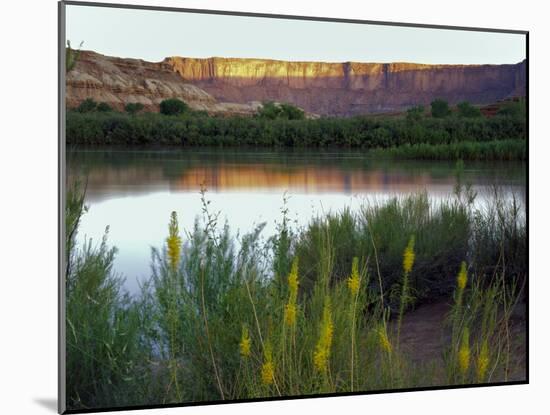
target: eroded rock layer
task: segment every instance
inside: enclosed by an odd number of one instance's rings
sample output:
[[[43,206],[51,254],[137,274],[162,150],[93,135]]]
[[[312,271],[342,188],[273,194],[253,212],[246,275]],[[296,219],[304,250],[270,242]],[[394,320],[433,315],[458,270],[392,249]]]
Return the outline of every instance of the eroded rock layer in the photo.
[[[268,100],[292,103],[311,113],[323,115],[347,116],[365,113],[400,111],[414,105],[428,104],[435,98],[442,98],[453,104],[465,100],[475,104],[486,104],[514,96],[525,96],[526,79],[525,62],[507,65],[429,65],[406,63],[357,63],[293,62],[257,59],[213,58],[204,59],[171,57],[157,63],[110,57],[84,51],[73,72],[68,73],[67,89],[69,106],[74,106],[87,96],[120,108],[127,102],[142,102],[148,110],[156,109],[161,100],[171,97],[181,98],[193,108],[205,110],[212,113],[248,114],[254,112],[262,101]]]

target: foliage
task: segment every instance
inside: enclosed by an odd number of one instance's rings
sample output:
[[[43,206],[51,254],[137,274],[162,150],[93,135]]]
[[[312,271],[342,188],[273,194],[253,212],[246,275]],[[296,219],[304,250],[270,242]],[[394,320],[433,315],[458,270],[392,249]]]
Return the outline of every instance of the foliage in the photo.
[[[459,382],[487,383],[498,377],[508,382],[515,365],[510,352],[513,342],[511,331],[512,314],[517,311],[526,312],[519,302],[523,297],[524,284],[518,284],[518,280],[509,280],[504,264],[500,264],[490,278],[480,278],[479,274],[473,273],[468,277],[467,266],[464,261],[458,273],[457,282],[454,294],[454,301],[447,320],[451,330],[451,340],[444,357],[447,380],[451,384]]]
[[[127,103],[124,108],[124,109],[127,113],[132,115],[136,114],[141,111],[142,111],[144,107],[143,104],[139,103]]]
[[[133,404],[142,392],[141,386],[147,383],[144,376],[148,373],[145,363],[150,352],[144,349],[140,340],[141,330],[139,305],[133,301],[122,289],[123,279],[112,270],[116,249],[107,247],[108,227],[103,239],[97,247],[92,240],[86,240],[80,248],[75,242],[80,218],[86,211],[83,202],[84,198],[78,186],[69,189],[67,196],[67,265],[65,277],[66,291],[66,356],[67,378],[67,405],[71,408],[84,408]]]
[[[323,218],[314,219],[300,236],[294,247],[304,267],[304,289],[308,291],[314,284],[315,276],[319,271],[322,251],[319,241],[322,234],[330,234],[334,253],[334,259],[329,281],[339,281],[351,265],[351,257],[358,257],[363,264],[369,258],[378,257],[378,263],[371,262],[368,267],[371,274],[376,274],[379,270],[382,277],[381,283],[371,288],[380,295],[380,284],[383,292],[399,289],[402,276],[403,247],[407,246],[411,235],[415,235],[415,267],[409,274],[410,286],[417,299],[434,298],[447,294],[454,281],[454,274],[445,270],[454,267],[466,256],[469,234],[469,219],[466,208],[453,202],[442,203],[437,205],[430,203],[425,193],[407,198],[394,198],[382,204],[372,203],[365,205],[360,214],[355,215],[346,210],[338,214],[330,214]],[[399,300],[399,295],[386,298],[386,303],[396,310]]]
[[[83,42],[81,42],[78,49],[73,49],[69,40],[67,40],[66,55],[66,73],[67,73],[74,69],[79,58],[81,49]]]
[[[449,116],[451,113],[449,106],[447,102],[447,101],[440,99],[435,99],[435,100],[431,102],[431,113],[434,118],[443,118]]]
[[[113,110],[113,108],[109,105],[107,103],[101,102],[97,105],[96,110],[99,112],[112,112]]]
[[[132,299],[122,292],[121,279],[113,273],[112,263],[116,250],[106,246],[106,238],[97,249],[87,242],[80,249],[70,243],[74,266],[67,274],[68,392],[70,410],[130,404],[134,405],[222,400],[463,384],[507,380],[510,374],[512,342],[509,327],[526,273],[525,243],[525,219],[512,213],[504,200],[494,203],[495,211],[479,213],[457,193],[457,198],[435,204],[423,194],[381,203],[366,203],[359,215],[346,211],[318,217],[307,228],[291,233],[285,221],[279,228],[281,235],[264,245],[260,237],[264,224],[236,241],[226,225],[220,227],[203,191],[203,216],[183,238],[174,212],[168,219],[167,240],[163,247],[152,250],[152,277],[143,285],[141,295]],[[399,307],[400,322],[406,307],[428,298],[432,300],[440,295],[454,303],[449,314],[451,336],[446,345],[443,366],[434,369],[434,361],[414,362],[401,344],[407,329],[392,318]],[[67,218],[77,229],[83,197],[69,195]],[[285,277],[273,278],[273,259],[280,248],[280,258],[285,258]],[[502,250],[502,231],[507,235],[506,250]],[[515,275],[508,274],[511,261],[516,265]]]
[[[160,113],[164,115],[179,115],[184,113],[188,111],[189,109],[188,105],[183,101],[176,98],[171,98],[173,99],[169,99],[163,100],[160,104]]]
[[[418,147],[429,153],[435,148],[440,155],[426,158],[452,158],[457,156],[450,150],[457,145],[459,154],[475,151],[476,147],[470,148],[468,143],[480,144],[499,141],[520,140],[515,146],[525,147],[526,121],[524,117],[503,116],[472,118],[456,117],[436,118],[426,117],[412,123],[404,119],[398,119],[371,117],[331,118],[296,120],[235,117],[225,118],[198,116],[192,112],[173,117],[150,113],[138,114],[132,117],[122,113],[81,113],[71,110],[67,116],[67,140],[68,144],[159,145],[220,146],[316,147],[341,147],[370,149],[400,147],[410,145],[412,153],[416,153],[416,145],[428,145],[437,147]],[[494,146],[500,148],[498,144],[489,144],[489,154]]]
[[[92,112],[96,110],[97,110],[98,105],[96,101],[91,98],[86,98],[86,99],[82,101],[76,109],[77,112],[84,113]]]
[[[420,106],[414,106],[408,109],[407,112],[406,118],[408,122],[412,123],[420,121],[423,117],[425,111],[423,106],[419,105]]]
[[[438,144],[434,145],[425,143],[410,145],[406,144],[401,146],[387,149],[381,149],[373,150],[373,155],[384,157],[390,157],[400,159],[414,159],[437,160],[455,159],[468,160],[527,160],[527,148],[525,140],[496,140],[485,142],[472,142],[468,141],[446,144]]]
[[[287,103],[278,103],[269,101],[264,103],[258,112],[257,117],[270,120],[280,119],[291,120],[301,120],[305,119],[305,115],[304,111],[297,107]]]
[[[458,104],[457,105],[458,115],[461,117],[480,117],[483,115],[482,114],[479,108],[475,107],[468,102],[464,101]]]
[[[495,187],[491,204],[485,209],[474,212],[472,220],[472,242],[477,247],[472,253],[472,258],[476,273],[492,275],[501,267],[505,265],[507,278],[514,279],[523,284],[526,272],[527,256],[527,229],[525,225],[525,213],[519,199],[514,195],[509,201],[505,201],[504,195]]]
[[[505,103],[499,110],[497,114],[503,116],[513,118],[525,118],[527,112],[526,107],[526,103],[524,99],[517,101],[513,101]]]

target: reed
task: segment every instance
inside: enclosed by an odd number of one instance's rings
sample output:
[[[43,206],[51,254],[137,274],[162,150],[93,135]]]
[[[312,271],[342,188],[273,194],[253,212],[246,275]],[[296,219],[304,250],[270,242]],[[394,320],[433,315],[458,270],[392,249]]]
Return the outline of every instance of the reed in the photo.
[[[117,249],[109,248],[106,237],[97,247],[91,241],[79,246],[77,242],[78,218],[85,213],[83,198],[72,195],[67,216],[75,226],[70,247],[71,266],[67,278],[68,407],[75,409],[107,406],[254,398],[490,382],[507,380],[521,373],[521,363],[516,363],[513,315],[521,306],[525,277],[520,264],[509,265],[516,258],[522,258],[522,224],[520,214],[515,229],[504,216],[515,212],[503,202],[494,222],[486,211],[476,223],[476,212],[462,202],[450,200],[434,205],[424,194],[367,205],[357,214],[347,211],[319,216],[303,229],[291,230],[286,222],[272,240],[261,240],[263,225],[236,241],[227,225],[219,225],[204,192],[204,218],[198,218],[192,230],[181,233],[176,214],[170,215],[166,243],[161,248],[152,250],[152,276],[133,299],[122,290],[122,278],[113,272],[112,265]],[[404,345],[409,306],[438,298],[452,303],[447,326],[434,327],[434,332],[451,333],[442,354],[420,362]],[[502,242],[497,253],[474,255],[481,241],[490,247],[489,238]],[[495,229],[516,230],[505,237]],[[487,259],[498,258],[490,267]]]

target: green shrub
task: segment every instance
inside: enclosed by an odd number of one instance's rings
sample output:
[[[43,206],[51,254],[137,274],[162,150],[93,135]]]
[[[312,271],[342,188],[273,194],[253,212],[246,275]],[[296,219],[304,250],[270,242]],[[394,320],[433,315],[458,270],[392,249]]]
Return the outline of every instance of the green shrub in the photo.
[[[524,99],[517,101],[513,101],[505,103],[499,110],[497,114],[502,116],[514,118],[518,119],[526,117],[526,105]]]
[[[475,107],[468,102],[465,101],[458,104],[457,105],[458,114],[459,116],[469,118],[480,117],[482,116],[481,112],[479,108]]]
[[[463,142],[478,143],[516,140],[526,142],[526,118],[500,115],[491,118],[479,117],[472,118],[458,117],[435,118],[426,117],[414,122],[403,119],[370,117],[332,118],[293,120],[277,118],[273,120],[259,117],[212,117],[188,112],[176,117],[169,117],[156,113],[144,113],[133,116],[115,112],[110,113],[69,111],[67,115],[67,143],[76,144],[161,144],[239,146],[338,147],[348,147],[369,149],[401,147],[407,145],[428,148],[422,144],[439,145],[456,145]],[[139,139],[131,138],[137,134]],[[455,158],[449,151],[449,157]]]
[[[75,242],[81,217],[87,210],[84,205],[84,196],[79,191],[78,187],[70,187],[67,193],[67,208],[66,212],[67,226],[66,244],[67,248],[67,263],[65,276],[66,290],[66,351],[67,383],[67,408],[72,409],[96,408],[145,403],[141,380],[149,371],[145,363],[150,357],[151,350],[143,348],[139,304],[133,301],[122,288],[123,279],[114,272],[113,263],[117,250],[107,246],[107,230],[103,239],[99,245],[88,239],[81,247]]]
[[[274,120],[280,117],[281,111],[280,107],[275,103],[273,102],[264,102],[258,112],[257,117],[262,118],[270,120]]]
[[[285,103],[281,103],[280,105],[282,113],[282,118],[290,120],[301,120],[305,119],[305,115],[303,110],[295,106]]]
[[[431,102],[431,113],[434,118],[443,118],[449,116],[451,113],[449,106],[447,102],[447,101],[440,99],[435,99],[435,100]]]
[[[125,105],[125,111],[130,114],[133,115],[143,110],[144,107],[143,104],[139,103],[129,103]]]
[[[96,101],[91,98],[87,98],[80,103],[76,110],[81,113],[85,113],[94,111],[97,109],[97,105]]]
[[[260,237],[264,224],[237,241],[227,226],[218,226],[216,215],[211,215],[203,192],[204,218],[198,219],[190,233],[179,232],[176,214],[171,215],[165,244],[152,252],[152,277],[142,285],[141,295],[129,298],[112,268],[115,249],[107,247],[105,238],[98,248],[87,242],[80,248],[69,242],[70,265],[67,269],[67,388],[69,409],[85,409],[128,405],[159,404],[378,390],[441,385],[442,379],[449,385],[510,381],[513,376],[523,379],[525,368],[515,352],[525,345],[517,325],[510,336],[511,312],[523,310],[518,304],[527,270],[525,217],[514,213],[515,207],[501,197],[491,202],[495,209],[482,214],[459,198],[434,203],[424,194],[364,205],[357,215],[348,210],[315,218],[309,225],[292,233],[282,224],[274,241],[264,244]],[[449,307],[448,324],[430,323],[427,340],[443,344],[442,350],[416,358],[399,340],[419,334],[388,314],[440,296]],[[68,192],[67,228],[76,230],[85,198]]]
[[[67,40],[65,70],[66,68],[66,73],[68,73],[72,70],[73,70],[77,63],[80,55],[81,49],[83,42],[80,43],[79,48],[75,50],[71,47],[71,43],[70,40]]]
[[[97,109],[98,112],[112,112],[113,110],[113,108],[109,105],[106,103],[102,102],[98,104],[96,109]]]
[[[416,122],[420,121],[423,117],[425,111],[423,106],[419,105],[420,106],[415,106],[408,109],[406,119],[410,122]]]
[[[160,104],[160,113],[164,115],[178,115],[188,112],[189,108],[187,104],[179,99],[174,98],[170,99],[163,100]]]
[[[101,123],[97,117],[98,114],[89,113],[69,112],[67,116],[66,131],[67,143],[70,144],[74,143],[83,144],[108,144],[109,142],[106,138]]]
[[[437,144],[423,143],[411,145],[407,144],[396,147],[384,149],[376,149],[372,151],[373,155],[379,157],[391,157],[399,159],[414,159],[437,160],[457,159],[466,160],[501,160],[505,161],[518,160],[526,160],[527,156],[527,148],[525,140],[497,140],[485,142],[472,142],[466,141],[462,142]]]
[[[454,271],[446,273],[445,269],[454,270],[466,255],[468,244],[469,219],[465,208],[450,202],[438,206],[432,205],[425,194],[400,199],[395,198],[383,204],[366,205],[359,216],[346,211],[314,220],[302,234],[295,248],[304,269],[305,286],[312,287],[321,259],[322,250],[320,244],[323,235],[329,235],[333,249],[334,260],[330,280],[336,282],[346,275],[345,270],[351,266],[351,258],[358,257],[363,263],[369,258],[373,259],[376,253],[384,290],[389,291],[402,277],[401,267],[403,247],[407,245],[411,235],[415,235],[415,247],[417,257],[415,269],[411,275],[412,286],[418,300],[440,296],[448,293],[454,282]],[[371,275],[379,271],[373,261],[368,264]],[[396,306],[395,302],[388,298],[392,306]]]
[[[259,110],[257,116],[264,119],[271,120],[281,119],[288,120],[301,120],[305,119],[305,115],[304,111],[297,107],[287,103],[279,103],[268,101],[269,102],[264,102],[262,106]]]

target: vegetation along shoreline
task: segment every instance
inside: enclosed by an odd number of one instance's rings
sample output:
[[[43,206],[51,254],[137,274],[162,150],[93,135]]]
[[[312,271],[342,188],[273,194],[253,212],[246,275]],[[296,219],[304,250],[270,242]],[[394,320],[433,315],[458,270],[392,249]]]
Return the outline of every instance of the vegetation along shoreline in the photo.
[[[116,112],[107,105],[87,99],[76,108],[68,111],[66,136],[68,145],[111,146],[217,146],[324,148],[331,147],[376,150],[375,154],[397,158],[487,160],[526,160],[526,134],[525,104],[522,100],[507,102],[491,117],[484,117],[478,108],[466,103],[460,104],[452,110],[444,100],[434,100],[429,111],[419,106],[411,108],[404,114],[397,116],[386,115],[307,119],[303,111],[288,104],[266,102],[254,117],[221,117],[211,116],[202,111],[193,111],[184,102],[177,99],[164,100],[161,104],[159,113],[143,112],[140,104],[127,104],[125,112]]]

